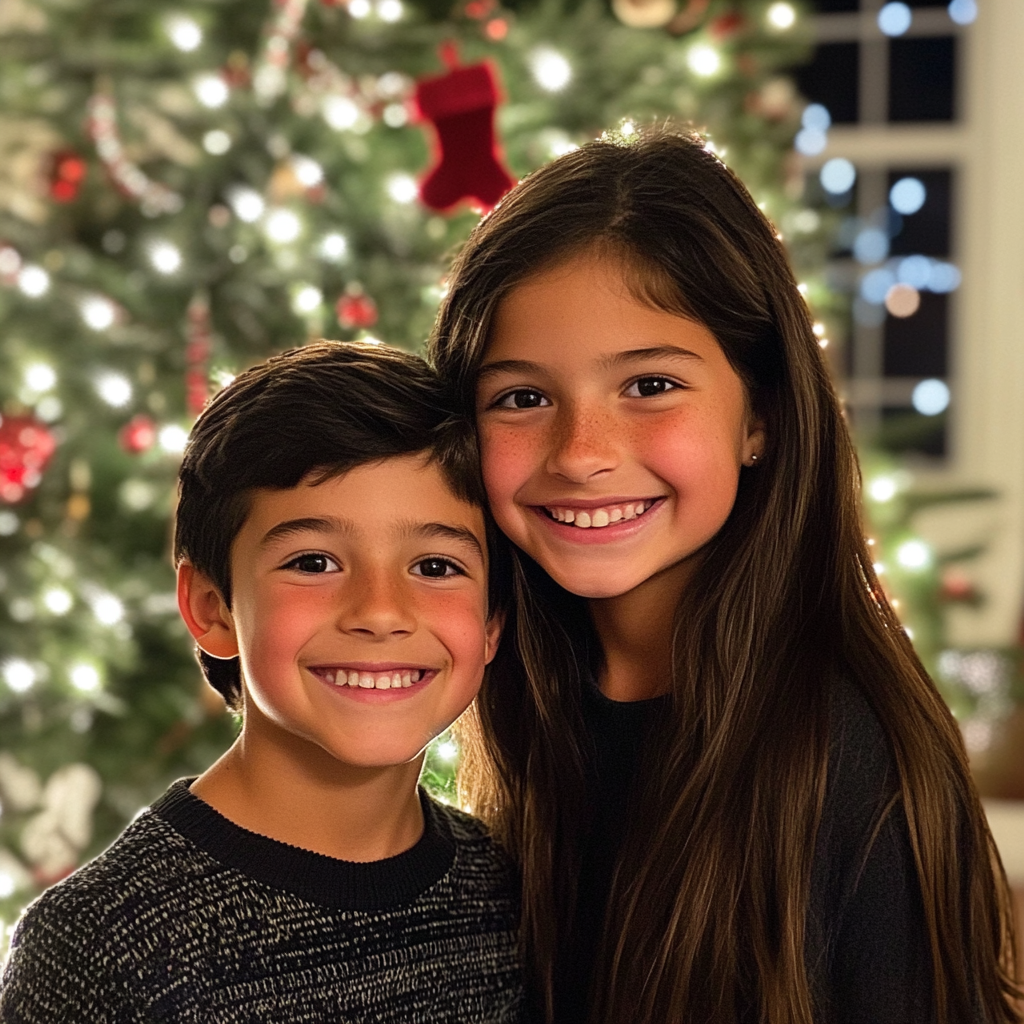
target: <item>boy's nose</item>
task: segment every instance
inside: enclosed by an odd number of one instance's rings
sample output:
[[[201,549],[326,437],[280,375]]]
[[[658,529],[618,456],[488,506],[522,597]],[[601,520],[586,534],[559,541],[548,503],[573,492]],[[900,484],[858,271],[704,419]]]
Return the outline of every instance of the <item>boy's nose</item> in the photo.
[[[611,411],[597,401],[561,408],[555,420],[550,438],[546,469],[552,474],[574,483],[583,483],[615,468],[618,463],[616,426]]]
[[[382,639],[399,635],[407,635],[415,631],[416,625],[408,599],[403,600],[402,588],[395,580],[376,574],[361,574],[359,578],[353,580],[344,599],[338,615],[338,628],[345,632],[369,638]]]

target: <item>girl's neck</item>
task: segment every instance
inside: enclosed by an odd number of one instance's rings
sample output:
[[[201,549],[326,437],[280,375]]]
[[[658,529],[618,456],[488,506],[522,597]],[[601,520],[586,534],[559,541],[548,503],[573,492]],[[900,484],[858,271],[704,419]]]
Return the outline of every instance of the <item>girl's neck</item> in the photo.
[[[663,695],[670,691],[672,672],[672,641],[676,610],[681,593],[693,570],[691,561],[687,560],[651,578],[627,593],[616,597],[591,599],[589,605],[595,628],[601,644],[603,658],[599,676],[599,688],[605,696],[618,701],[638,701]]]

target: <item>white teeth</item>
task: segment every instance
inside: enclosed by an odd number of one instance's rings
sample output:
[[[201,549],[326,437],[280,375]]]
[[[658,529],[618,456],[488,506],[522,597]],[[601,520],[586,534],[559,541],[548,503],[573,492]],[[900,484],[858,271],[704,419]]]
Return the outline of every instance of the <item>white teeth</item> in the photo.
[[[389,675],[382,675],[375,678],[375,687],[378,689],[390,689],[391,685],[391,679]]]
[[[589,511],[576,511],[571,509],[553,508],[548,509],[552,518],[561,523],[573,524],[579,528],[602,528],[618,522],[632,520],[643,514],[654,505],[654,501],[642,501],[621,506],[602,508]]]
[[[395,671],[390,678],[390,682],[391,688],[401,688],[402,684],[401,672]]]
[[[375,688],[375,681],[372,675],[364,672],[359,674],[359,686],[362,688]]]
[[[348,672],[347,685],[354,687],[359,686],[359,673],[353,670]]]
[[[406,670],[401,673],[401,686],[405,688],[411,686],[411,675],[410,671]]]

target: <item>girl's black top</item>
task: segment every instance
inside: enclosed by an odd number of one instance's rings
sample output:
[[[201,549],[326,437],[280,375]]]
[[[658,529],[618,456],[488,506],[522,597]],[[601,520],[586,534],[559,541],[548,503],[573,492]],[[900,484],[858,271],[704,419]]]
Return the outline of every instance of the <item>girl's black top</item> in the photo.
[[[805,958],[820,1021],[836,1024],[905,1024],[929,1019],[931,1003],[931,966],[922,902],[905,816],[898,802],[876,830],[879,815],[899,786],[893,753],[876,716],[855,684],[838,683],[831,708],[831,732],[827,791],[815,853],[807,924]],[[646,742],[659,715],[668,710],[668,697],[627,703],[609,700],[593,685],[585,692],[584,715],[597,754],[592,781],[592,826],[583,843],[576,920],[556,978],[556,1024],[587,1024],[588,995],[616,857],[624,839],[634,780]]]

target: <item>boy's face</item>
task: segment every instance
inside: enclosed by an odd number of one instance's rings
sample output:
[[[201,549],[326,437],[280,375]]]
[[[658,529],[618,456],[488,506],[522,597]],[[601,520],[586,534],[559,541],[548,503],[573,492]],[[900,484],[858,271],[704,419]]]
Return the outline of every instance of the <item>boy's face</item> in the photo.
[[[323,749],[339,762],[362,768],[406,764],[463,712],[477,693],[485,666],[495,654],[501,624],[487,618],[487,564],[483,511],[453,495],[438,466],[414,455],[363,466],[313,486],[303,483],[292,489],[257,491],[250,514],[231,548],[233,606],[229,615],[244,680],[246,729],[255,715],[272,731],[278,728]]]

